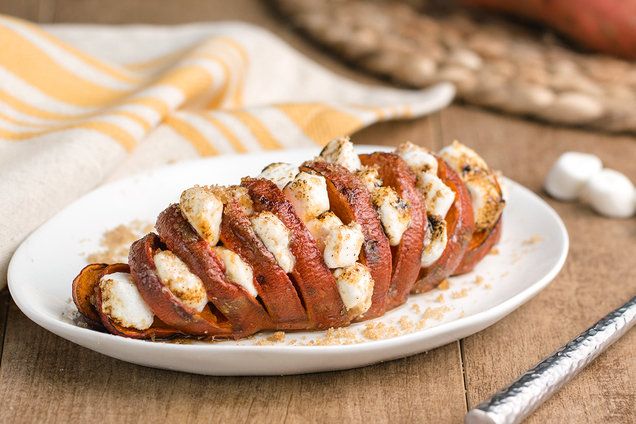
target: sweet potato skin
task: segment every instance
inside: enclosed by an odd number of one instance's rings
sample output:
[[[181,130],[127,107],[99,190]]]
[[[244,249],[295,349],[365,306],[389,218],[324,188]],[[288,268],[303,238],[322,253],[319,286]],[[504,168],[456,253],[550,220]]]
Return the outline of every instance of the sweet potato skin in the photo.
[[[585,0],[578,0],[575,4],[568,0],[528,0],[517,2],[502,0],[461,0],[462,4],[473,7],[477,7],[497,12],[501,12],[527,18],[544,23],[584,46],[594,50],[619,56],[628,59],[636,59],[636,2],[632,0],[619,1]]]
[[[411,215],[411,222],[409,227],[404,233],[399,245],[391,248],[393,269],[387,302],[387,309],[391,309],[404,303],[417,279],[420,269],[420,260],[423,248],[424,237],[427,224],[425,208],[422,198],[416,187],[416,177],[404,160],[394,153],[377,152],[370,154],[363,154],[359,156],[363,165],[369,166],[374,165],[378,166],[379,173],[384,185],[393,188],[400,197],[408,202]]]
[[[340,297],[335,280],[331,272],[324,263],[321,253],[311,235],[281,191],[274,183],[266,179],[250,178],[244,178],[241,183],[248,191],[257,212],[268,211],[275,214],[292,233],[290,249],[296,259],[296,263],[292,274],[305,306],[311,327],[321,329],[347,325],[350,321],[347,315],[345,307]]]
[[[187,334],[208,338],[233,336],[233,328],[228,325],[220,325],[212,314],[200,314],[184,304],[162,283],[157,274],[154,259],[155,252],[163,246],[159,238],[155,233],[151,233],[133,243],[130,250],[129,260],[131,275],[142,297],[159,319],[170,327],[180,330]]]
[[[159,215],[155,226],[162,240],[170,250],[186,264],[191,271],[201,279],[207,291],[208,299],[231,323],[233,336],[237,338],[252,334],[263,329],[268,329],[273,326],[267,313],[255,298],[242,287],[227,280],[225,276],[223,264],[219,261],[207,242],[200,237],[182,214],[178,205],[173,203]]]
[[[441,158],[437,158],[438,162],[438,177],[450,188],[455,192],[455,200],[446,217],[448,240],[446,248],[439,259],[429,267],[421,269],[418,279],[412,291],[414,293],[421,293],[432,290],[445,279],[453,274],[460,263],[467,249],[474,230],[474,218],[471,198],[468,190],[458,174]]]
[[[235,252],[252,267],[260,296],[273,322],[278,329],[299,329],[308,327],[307,316],[293,284],[283,269],[279,266],[274,257],[255,233],[248,218],[240,207],[234,200],[225,205],[222,220],[220,238],[224,246]]]
[[[467,273],[473,270],[476,265],[485,257],[500,240],[502,233],[502,217],[500,217],[495,225],[491,230],[475,233],[471,239],[469,246],[461,262],[453,274],[454,275],[458,275]]]
[[[386,311],[392,271],[391,251],[388,239],[384,233],[379,217],[372,204],[369,192],[363,182],[356,176],[340,165],[321,161],[308,161],[301,166],[301,170],[312,172],[322,175],[326,179],[331,209],[345,224],[355,221],[360,224],[365,239],[360,256],[361,262],[367,266],[374,281],[374,288],[371,308],[357,320],[365,320],[380,316]]]

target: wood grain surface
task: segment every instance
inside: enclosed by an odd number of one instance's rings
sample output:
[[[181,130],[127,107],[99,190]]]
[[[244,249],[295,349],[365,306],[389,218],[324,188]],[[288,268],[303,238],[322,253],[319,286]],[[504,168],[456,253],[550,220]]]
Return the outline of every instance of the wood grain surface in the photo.
[[[0,400],[0,422],[298,422],[461,422],[468,408],[477,404],[636,293],[636,221],[603,219],[582,206],[547,200],[564,219],[571,238],[571,251],[564,270],[546,290],[497,324],[473,336],[421,355],[349,371],[285,377],[231,378],[206,377],[146,368],[108,358],[54,336],[28,320],[4,294],[0,295]],[[394,145],[406,139],[435,148],[457,138],[474,147],[506,175],[541,194],[541,182],[553,160],[563,151],[576,150],[597,153],[607,166],[618,169],[636,181],[636,139],[558,128],[462,106],[455,106],[423,119],[378,124],[356,133],[355,142]],[[244,20],[265,26],[314,59],[341,74],[367,82],[380,83],[345,66],[299,36],[269,10],[265,2],[252,1],[168,0],[0,0],[0,12],[40,22],[143,23],[170,24],[205,20]],[[529,423],[636,423],[636,332],[631,331],[530,417]]]

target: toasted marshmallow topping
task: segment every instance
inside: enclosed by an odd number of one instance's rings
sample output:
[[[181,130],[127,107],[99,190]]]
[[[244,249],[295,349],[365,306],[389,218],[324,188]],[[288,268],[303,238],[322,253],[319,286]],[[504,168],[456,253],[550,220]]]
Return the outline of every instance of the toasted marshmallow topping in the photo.
[[[291,237],[291,232],[276,215],[270,212],[264,211],[251,218],[252,227],[265,246],[272,254],[281,268],[287,273],[292,272],[295,264],[295,258],[292,253],[289,246]]]
[[[213,185],[204,187],[212,193],[225,205],[232,201],[236,201],[240,207],[241,207],[245,214],[250,215],[254,213],[253,208],[253,203],[249,195],[247,188],[238,185],[224,186]]]
[[[213,248],[213,250],[219,259],[223,262],[225,269],[225,275],[229,281],[242,287],[250,294],[255,297],[257,297],[258,293],[254,285],[253,270],[238,254],[224,247],[218,246]]]
[[[437,175],[438,165],[437,160],[434,155],[431,154],[428,149],[414,144],[410,142],[406,142],[401,144],[396,148],[395,153],[403,159],[413,171],[418,172],[422,171]]]
[[[304,172],[300,172],[293,181],[286,186],[283,191],[287,199],[293,206],[297,215],[305,222],[310,220],[329,210],[329,199],[327,189],[327,184],[325,178],[321,176]]]
[[[179,300],[189,307],[199,312],[203,310],[208,302],[206,291],[202,281],[194,274],[189,270],[186,264],[170,251],[158,251],[154,256],[155,267],[160,280]]]
[[[438,216],[432,215],[428,217],[429,224],[426,231],[424,243],[424,249],[421,258],[421,263],[422,267],[428,267],[434,264],[442,255],[446,247],[448,241],[447,234],[446,221]]]
[[[341,165],[350,171],[354,172],[360,169],[362,165],[358,156],[354,150],[353,144],[348,137],[339,137],[329,142],[323,149],[320,154],[320,158],[328,162]]]
[[[354,264],[357,260],[364,240],[364,236],[360,225],[356,223],[351,223],[348,225],[342,225],[333,229],[324,240],[324,253],[323,255],[325,263],[330,269],[350,266]]]
[[[276,184],[281,190],[297,176],[299,172],[299,168],[288,163],[278,162],[269,165],[263,169],[258,177],[270,180]]]
[[[436,175],[421,171],[417,177],[417,186],[423,193],[427,214],[432,215],[436,215],[445,218],[455,199],[455,192],[451,189]]]
[[[459,142],[455,141],[440,151],[440,156],[447,161],[452,168],[460,175],[471,195],[474,213],[476,231],[492,228],[496,223],[503,210],[504,204],[500,187],[494,173],[477,153]]]
[[[366,266],[360,263],[356,263],[351,266],[344,268],[339,268],[334,271],[334,275],[340,296],[346,308],[353,317],[361,316],[365,312],[371,307],[374,282],[370,273]]]
[[[360,178],[361,178],[367,188],[370,192],[382,186],[383,182],[379,175],[378,169],[375,167],[363,166],[360,170],[355,173]]]
[[[397,195],[397,194],[391,187],[382,187],[375,189],[372,193],[372,201],[378,212],[383,227],[391,246],[395,246],[399,244],[403,234],[409,226],[411,221],[411,214],[407,203]]]
[[[212,192],[204,187],[198,186],[194,186],[182,192],[179,205],[182,213],[198,234],[212,246],[218,243],[223,210],[223,202]]]
[[[118,272],[102,276],[99,283],[102,297],[102,312],[118,324],[127,328],[134,328],[138,330],[145,330],[151,327],[154,319],[154,315],[152,311],[144,301],[128,273]]]
[[[315,241],[317,246],[321,252],[324,252],[325,246],[325,240],[332,231],[337,228],[344,225],[340,219],[332,212],[329,211],[324,213],[317,217],[307,222],[306,226],[312,235]]]

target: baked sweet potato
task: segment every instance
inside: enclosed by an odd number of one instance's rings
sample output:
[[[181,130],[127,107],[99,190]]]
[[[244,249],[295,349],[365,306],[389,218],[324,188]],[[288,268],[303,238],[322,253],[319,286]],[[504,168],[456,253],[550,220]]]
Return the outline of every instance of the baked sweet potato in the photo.
[[[427,224],[425,208],[422,198],[416,187],[416,177],[404,160],[397,155],[392,153],[377,152],[370,154],[363,154],[359,156],[363,165],[370,166],[376,165],[384,185],[394,189],[398,195],[408,203],[411,216],[411,222],[408,229],[403,233],[402,238],[397,246],[391,247],[392,259],[392,271],[391,284],[388,292],[387,309],[391,309],[404,303],[415,283],[419,274],[424,237]]]
[[[425,292],[433,289],[445,279],[453,274],[463,258],[474,230],[474,220],[471,197],[465,185],[458,174],[441,158],[437,158],[438,162],[438,176],[455,194],[455,199],[445,218],[447,227],[448,241],[442,256],[430,267],[422,268],[412,292],[417,293]]]
[[[274,257],[255,233],[248,218],[236,201],[232,201],[225,205],[222,220],[220,238],[224,246],[235,252],[252,267],[259,295],[273,322],[277,328],[293,329],[298,328],[307,328],[307,315],[294,286],[286,272],[279,266]]]
[[[458,275],[470,272],[492,249],[500,240],[502,232],[502,219],[501,215],[497,222],[493,228],[489,230],[484,230],[474,234],[469,243],[469,246],[461,262],[452,275]]]
[[[331,210],[339,217],[344,224],[355,222],[360,225],[365,239],[360,256],[360,262],[367,266],[374,281],[374,288],[371,307],[358,320],[370,319],[382,315],[387,309],[387,295],[391,284],[392,264],[390,246],[377,213],[373,207],[368,189],[360,179],[341,165],[320,161],[308,161],[301,166],[301,170],[316,173],[326,178]]]
[[[187,334],[208,338],[234,336],[233,328],[227,321],[223,322],[206,307],[203,312],[199,313],[182,302],[162,283],[157,274],[153,255],[160,249],[165,247],[156,234],[151,233],[132,244],[129,255],[130,270],[134,281],[143,299],[159,319],[170,327],[181,330]]]
[[[225,276],[223,264],[219,260],[206,241],[201,238],[182,214],[178,205],[172,204],[159,215],[155,226],[161,239],[170,251],[185,263],[191,272],[200,278],[206,289],[209,300],[231,324],[233,336],[238,337],[244,336],[273,326],[267,313],[257,300],[242,287],[227,280]]]
[[[79,311],[86,319],[93,328],[105,328],[108,332],[126,337],[140,339],[167,338],[182,334],[177,330],[170,328],[156,318],[150,328],[146,330],[141,330],[123,327],[114,321],[102,311],[102,294],[99,285],[100,279],[105,275],[121,272],[128,274],[130,270],[127,264],[118,263],[113,265],[101,264],[92,264],[85,267],[73,281],[73,299]]]
[[[290,249],[296,260],[294,269],[291,275],[303,301],[312,328],[325,328],[342,326],[350,323],[345,307],[340,297],[334,276],[324,263],[322,255],[309,231],[295,213],[292,205],[288,202],[283,193],[273,182],[265,179],[251,178],[243,178],[241,185],[247,189],[257,212],[268,211],[276,215],[292,233]]]

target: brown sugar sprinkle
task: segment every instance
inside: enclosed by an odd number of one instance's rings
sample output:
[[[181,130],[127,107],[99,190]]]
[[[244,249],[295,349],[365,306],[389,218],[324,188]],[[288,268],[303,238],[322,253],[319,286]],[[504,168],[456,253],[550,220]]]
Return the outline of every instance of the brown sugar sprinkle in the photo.
[[[451,308],[447,306],[442,306],[438,307],[430,307],[426,309],[422,317],[422,320],[426,320],[430,319],[441,320],[446,312],[450,312]]]
[[[264,339],[259,340],[254,344],[261,346],[268,345],[272,345],[276,343],[283,342],[285,339],[285,332],[281,331],[277,331],[272,334],[268,336]]]
[[[458,317],[461,318],[465,317],[465,312],[462,310],[459,315]]]
[[[415,325],[411,319],[406,316],[402,316],[399,320],[398,322],[400,326],[401,329],[406,332],[412,332],[415,327]]]
[[[417,314],[419,314],[421,311],[419,304],[413,304],[411,307],[412,310]]]
[[[489,255],[498,255],[500,254],[500,250],[496,247],[495,247],[490,250]]]
[[[444,298],[443,294],[440,293],[435,299],[435,301],[439,303],[443,303],[445,302],[445,298]]]
[[[315,340],[311,340],[305,344],[308,346],[318,346],[339,345],[343,345],[352,344],[360,342],[360,340],[352,330],[344,328],[329,328],[325,333],[323,337]]]
[[[372,340],[378,340],[398,336],[399,334],[398,330],[394,326],[389,326],[382,322],[375,323],[370,323],[366,324],[365,328],[362,333],[365,338]]]
[[[476,285],[480,285],[484,282],[484,278],[482,276],[478,275],[475,278],[474,282]]]
[[[448,279],[445,279],[436,287],[441,290],[446,290],[450,287],[450,283]]]
[[[281,342],[285,340],[285,332],[281,331],[276,331],[271,335],[267,337],[267,340],[274,342]]]
[[[540,235],[536,235],[536,234],[523,241],[522,244],[525,246],[529,246],[534,245],[542,241],[543,239]]]
[[[127,224],[119,225],[103,233],[99,243],[100,249],[99,251],[88,254],[86,258],[89,263],[116,263],[120,262],[127,263],[130,245],[144,235],[152,231],[153,224],[139,220],[135,220]]]
[[[487,289],[491,289],[492,287],[493,286],[489,283],[488,283],[483,286]]]
[[[416,327],[418,330],[425,327],[428,320],[433,319],[438,321],[442,319],[447,312],[452,310],[447,306],[441,306],[439,307],[430,307],[426,309],[422,317],[416,325]]]
[[[462,288],[462,289],[457,291],[453,291],[451,294],[451,298],[454,299],[458,299],[466,297],[468,294],[468,288]]]

